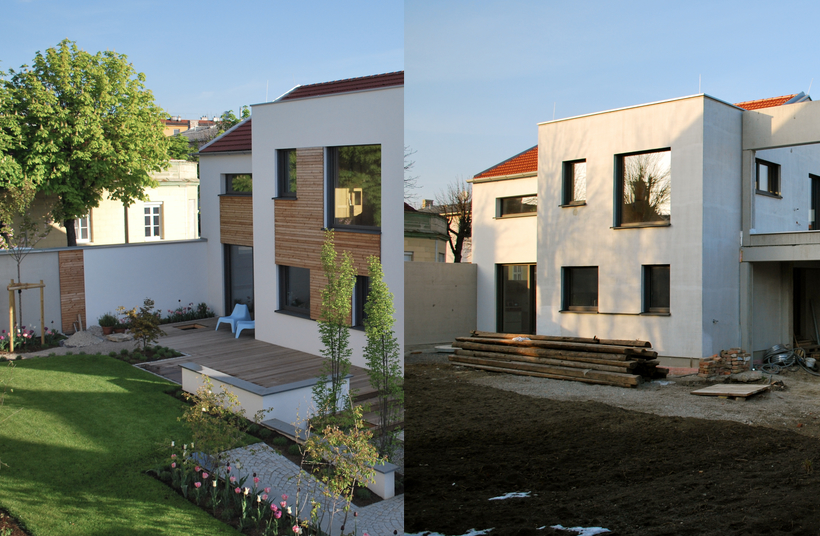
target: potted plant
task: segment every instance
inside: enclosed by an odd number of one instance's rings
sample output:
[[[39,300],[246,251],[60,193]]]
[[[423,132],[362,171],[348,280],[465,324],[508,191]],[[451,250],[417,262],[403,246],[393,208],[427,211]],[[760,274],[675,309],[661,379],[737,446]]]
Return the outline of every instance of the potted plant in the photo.
[[[112,333],[114,329],[119,323],[117,317],[111,313],[107,312],[99,317],[98,322],[103,331],[103,335],[108,335]]]
[[[114,328],[114,332],[117,333],[125,333],[126,330],[130,327],[127,318],[122,318],[121,320],[120,318]]]

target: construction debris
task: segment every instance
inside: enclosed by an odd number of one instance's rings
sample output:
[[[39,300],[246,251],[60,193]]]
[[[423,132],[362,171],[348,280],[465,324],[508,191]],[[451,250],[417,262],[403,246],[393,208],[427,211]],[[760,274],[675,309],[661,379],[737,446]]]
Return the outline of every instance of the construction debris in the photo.
[[[449,356],[450,362],[469,367],[492,371],[627,387],[635,387],[647,379],[665,378],[669,370],[658,367],[657,352],[653,351],[648,341],[526,335],[473,331],[471,337],[458,337],[452,345],[457,348],[455,355]]]
[[[699,366],[698,376],[705,377],[736,374],[748,371],[750,367],[751,359],[750,354],[739,348],[733,348],[729,350],[722,350],[721,352],[710,357],[701,359]]]

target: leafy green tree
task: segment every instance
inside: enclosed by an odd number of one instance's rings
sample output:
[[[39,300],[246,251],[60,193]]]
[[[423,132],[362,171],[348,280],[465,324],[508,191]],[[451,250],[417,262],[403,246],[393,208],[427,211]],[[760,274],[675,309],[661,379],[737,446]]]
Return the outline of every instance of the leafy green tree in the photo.
[[[13,105],[14,99],[14,93],[5,81],[5,73],[0,70],[0,229],[5,230],[11,223],[15,216],[26,212],[36,192],[35,181],[25,173],[19,159],[24,153],[24,148],[21,127],[21,116],[15,113]],[[8,232],[3,232],[0,236],[0,248],[6,249]]]
[[[192,161],[191,153],[196,152],[196,148],[193,148],[188,138],[180,134],[176,134],[168,138],[169,144],[169,158],[171,159]]]
[[[163,135],[161,119],[166,115],[155,103],[152,92],[144,87],[145,75],[136,71],[125,55],[110,51],[91,54],[78,48],[74,42],[63,40],[58,46],[36,54],[32,66],[22,66],[18,72],[10,70],[11,78],[3,83],[11,98],[3,112],[26,119],[19,122],[23,149],[14,153],[17,162],[39,192],[57,198],[51,213],[55,220],[64,222],[69,246],[75,246],[74,219],[82,217],[99,204],[105,191],[109,198],[122,201],[126,206],[145,197],[144,190],[157,184],[148,174],[167,168],[170,141]]]
[[[227,110],[221,115],[218,130],[219,134],[222,134],[237,124],[250,116],[250,109],[246,104],[241,107],[240,117],[237,117],[232,110]]]
[[[352,297],[356,275],[351,254],[344,251],[341,262],[337,265],[337,255],[334,244],[333,231],[328,229],[325,233],[325,239],[321,253],[321,260],[327,283],[322,292],[322,301],[320,317],[318,321],[321,341],[323,346],[321,353],[325,358],[317,384],[313,387],[313,399],[319,415],[329,414],[335,416],[350,398],[344,396],[343,389],[345,377],[349,372],[351,364],[350,357],[352,353],[349,342],[349,319],[351,311]]]
[[[364,322],[367,340],[364,352],[371,386],[378,391],[377,400],[379,417],[378,432],[376,444],[380,455],[390,458],[396,450],[399,429],[393,427],[399,422],[403,404],[403,379],[398,341],[393,330],[395,311],[393,305],[393,297],[383,279],[384,275],[379,258],[371,255],[368,259],[370,286],[367,300],[364,307],[365,315]]]

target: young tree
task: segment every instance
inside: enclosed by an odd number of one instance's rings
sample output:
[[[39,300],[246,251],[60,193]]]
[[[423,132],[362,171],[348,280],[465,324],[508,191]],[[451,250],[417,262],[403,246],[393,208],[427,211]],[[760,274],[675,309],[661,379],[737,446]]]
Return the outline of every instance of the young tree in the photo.
[[[436,196],[436,201],[440,208],[440,213],[447,220],[448,228],[448,242],[456,263],[461,262],[466,240],[471,237],[472,219],[472,202],[470,185],[465,182],[462,177],[447,185],[443,192]]]
[[[10,221],[3,225],[0,235],[4,244],[3,248],[8,250],[15,260],[17,268],[17,283],[22,283],[21,265],[26,256],[31,252],[35,245],[47,236],[52,229],[50,216],[46,213],[39,217],[35,216],[30,211],[26,210],[17,214],[11,213]],[[25,324],[23,320],[22,290],[18,290],[17,325],[22,328]]]
[[[341,262],[337,265],[337,254],[334,244],[333,231],[328,229],[325,233],[325,240],[322,247],[321,260],[327,283],[322,292],[322,303],[318,325],[323,346],[321,353],[326,359],[323,364],[318,383],[313,387],[313,397],[319,415],[327,414],[336,415],[349,399],[344,396],[343,388],[345,377],[349,372],[351,364],[350,357],[352,353],[349,343],[349,319],[351,311],[352,297],[356,276],[352,258],[349,252],[344,252]]]
[[[26,119],[20,122],[22,149],[14,154],[17,160],[38,191],[57,198],[51,213],[55,220],[64,222],[69,246],[75,246],[74,219],[85,216],[91,208],[98,206],[105,191],[109,198],[120,200],[126,205],[145,198],[144,189],[157,185],[148,174],[167,168],[169,142],[163,134],[161,120],[166,115],[154,102],[153,94],[144,87],[145,76],[135,71],[125,55],[109,51],[92,54],[77,48],[74,42],[65,39],[58,46],[36,54],[32,67],[24,66],[18,72],[10,71],[11,79],[2,83],[11,95],[11,113]]]
[[[390,429],[399,419],[403,404],[403,377],[400,363],[399,344],[393,331],[394,317],[393,297],[383,279],[383,271],[378,257],[370,256],[368,260],[370,287],[365,307],[365,326],[367,342],[364,352],[371,386],[378,391],[377,400],[379,416],[378,436],[375,442],[380,456],[392,457],[397,445],[398,429]]]

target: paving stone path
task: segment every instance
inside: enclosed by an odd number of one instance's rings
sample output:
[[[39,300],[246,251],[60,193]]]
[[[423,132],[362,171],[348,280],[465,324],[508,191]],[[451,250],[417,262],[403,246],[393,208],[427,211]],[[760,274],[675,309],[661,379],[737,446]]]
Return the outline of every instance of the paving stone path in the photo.
[[[271,497],[288,495],[288,504],[295,504],[298,491],[301,511],[307,511],[310,498],[315,499],[322,503],[321,511],[325,513],[322,529],[333,534],[339,534],[344,513],[337,513],[333,522],[332,533],[329,526],[330,505],[319,489],[323,485],[302,471],[302,481],[298,483],[299,467],[264,443],[259,443],[227,452],[225,458],[232,461],[231,475],[239,477],[248,476],[247,483],[252,482],[252,474],[256,473],[260,481],[257,488],[271,487]],[[404,535],[404,494],[361,508],[352,504],[345,532],[349,533],[355,528],[357,536],[366,532],[371,536]],[[220,470],[220,476],[224,477],[225,473]]]

